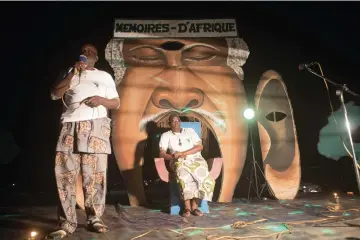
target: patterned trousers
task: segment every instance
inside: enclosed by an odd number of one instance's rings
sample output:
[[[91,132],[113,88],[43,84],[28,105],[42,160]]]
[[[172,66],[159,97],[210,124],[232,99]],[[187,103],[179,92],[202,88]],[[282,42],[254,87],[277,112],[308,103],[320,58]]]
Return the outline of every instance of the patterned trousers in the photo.
[[[101,217],[105,209],[106,191],[107,163],[107,158],[111,150],[109,138],[110,134],[110,119],[105,118],[87,121],[63,123],[56,150],[55,169],[55,173],[57,186],[61,205],[58,212],[59,218],[59,223],[62,229],[69,233],[73,233],[77,227],[76,206],[76,186],[79,173],[83,180],[83,188],[85,200],[85,209],[89,223],[90,222]]]

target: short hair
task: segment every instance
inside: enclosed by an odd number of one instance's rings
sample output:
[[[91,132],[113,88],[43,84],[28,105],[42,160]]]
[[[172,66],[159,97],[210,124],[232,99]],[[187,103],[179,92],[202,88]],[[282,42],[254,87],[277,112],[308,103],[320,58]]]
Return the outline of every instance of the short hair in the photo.
[[[98,50],[96,46],[94,44],[88,43],[86,43],[81,46],[81,51],[87,46],[89,46],[95,49],[96,50],[96,54],[98,54]]]
[[[174,118],[176,117],[179,118],[180,121],[180,115],[176,113],[172,113],[171,115],[170,113],[169,119],[168,117],[169,122]]]

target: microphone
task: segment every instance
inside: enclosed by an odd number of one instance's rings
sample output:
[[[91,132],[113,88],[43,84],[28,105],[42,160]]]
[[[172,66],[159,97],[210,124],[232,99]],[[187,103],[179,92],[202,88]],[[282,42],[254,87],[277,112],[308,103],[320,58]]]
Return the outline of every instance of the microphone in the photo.
[[[86,63],[87,59],[88,58],[84,55],[80,55],[79,58],[79,62],[81,62]],[[80,67],[79,72],[79,78],[81,75],[82,69]]]
[[[87,59],[88,58],[84,55],[80,55],[79,57],[79,61],[82,62],[86,63]]]
[[[304,69],[314,65],[318,63],[314,62],[310,62],[312,63],[304,64],[299,64],[298,68],[300,69],[298,70],[303,70]]]

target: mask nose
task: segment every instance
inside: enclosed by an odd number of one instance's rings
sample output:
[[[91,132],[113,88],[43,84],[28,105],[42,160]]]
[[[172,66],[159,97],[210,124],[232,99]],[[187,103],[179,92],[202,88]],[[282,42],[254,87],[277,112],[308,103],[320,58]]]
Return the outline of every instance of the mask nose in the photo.
[[[162,109],[175,109],[181,111],[185,109],[192,109],[200,107],[203,103],[204,97],[204,93],[200,90],[195,88],[191,89],[177,91],[173,91],[169,88],[165,87],[161,87],[156,89],[153,93],[152,97],[152,101],[155,106]]]
[[[193,109],[202,106],[204,99],[204,92],[196,87],[196,76],[188,69],[182,65],[181,54],[180,50],[186,45],[184,43],[177,41],[168,41],[160,45],[166,52],[167,65],[162,73],[158,77],[162,79],[166,82],[157,87],[152,95],[152,101],[155,106],[162,109],[172,109],[182,111],[186,109]]]
[[[166,51],[167,66],[171,68],[178,68],[182,66],[181,54],[180,51],[185,45],[184,43],[177,41],[165,41],[160,47]]]

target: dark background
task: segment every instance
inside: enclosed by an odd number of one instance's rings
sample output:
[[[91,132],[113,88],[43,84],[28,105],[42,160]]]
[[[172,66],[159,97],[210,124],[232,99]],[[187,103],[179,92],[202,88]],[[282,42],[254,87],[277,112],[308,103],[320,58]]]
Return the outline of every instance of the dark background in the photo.
[[[244,83],[251,101],[260,76],[266,70],[273,69],[279,72],[286,83],[293,106],[300,147],[302,171],[302,181],[319,184],[326,190],[356,191],[355,176],[351,161],[346,158],[336,161],[321,156],[317,151],[317,145],[320,129],[327,124],[327,120],[330,110],[323,81],[307,72],[298,70],[299,63],[320,62],[327,77],[339,83],[347,83],[349,88],[356,92],[360,92],[357,85],[359,42],[358,29],[360,4],[356,2],[290,2],[286,3],[234,2],[144,2],[119,3],[111,2],[100,3],[84,2],[73,3],[69,2],[14,2],[10,3],[2,2],[1,7],[2,79],[2,113],[0,129],[1,133],[12,133],[16,143],[20,148],[20,154],[9,163],[0,167],[0,182],[3,189],[15,191],[40,192],[56,192],[54,173],[54,152],[58,134],[59,119],[61,112],[61,101],[51,102],[49,95],[49,89],[60,70],[74,63],[78,56],[81,45],[88,42],[93,43],[98,47],[100,60],[96,67],[114,74],[104,57],[104,50],[113,34],[113,18],[136,19],[181,19],[236,18],[240,37],[244,38],[250,49],[250,56],[243,68],[245,75]],[[109,161],[109,187],[122,182],[121,175],[112,156]],[[247,191],[248,182],[245,177],[249,174],[248,165],[238,186],[237,196],[243,196]],[[336,110],[340,106],[333,87],[330,87],[331,95]],[[0,146],[1,154],[5,155],[9,147]],[[345,95],[346,101],[359,101],[349,95]]]

